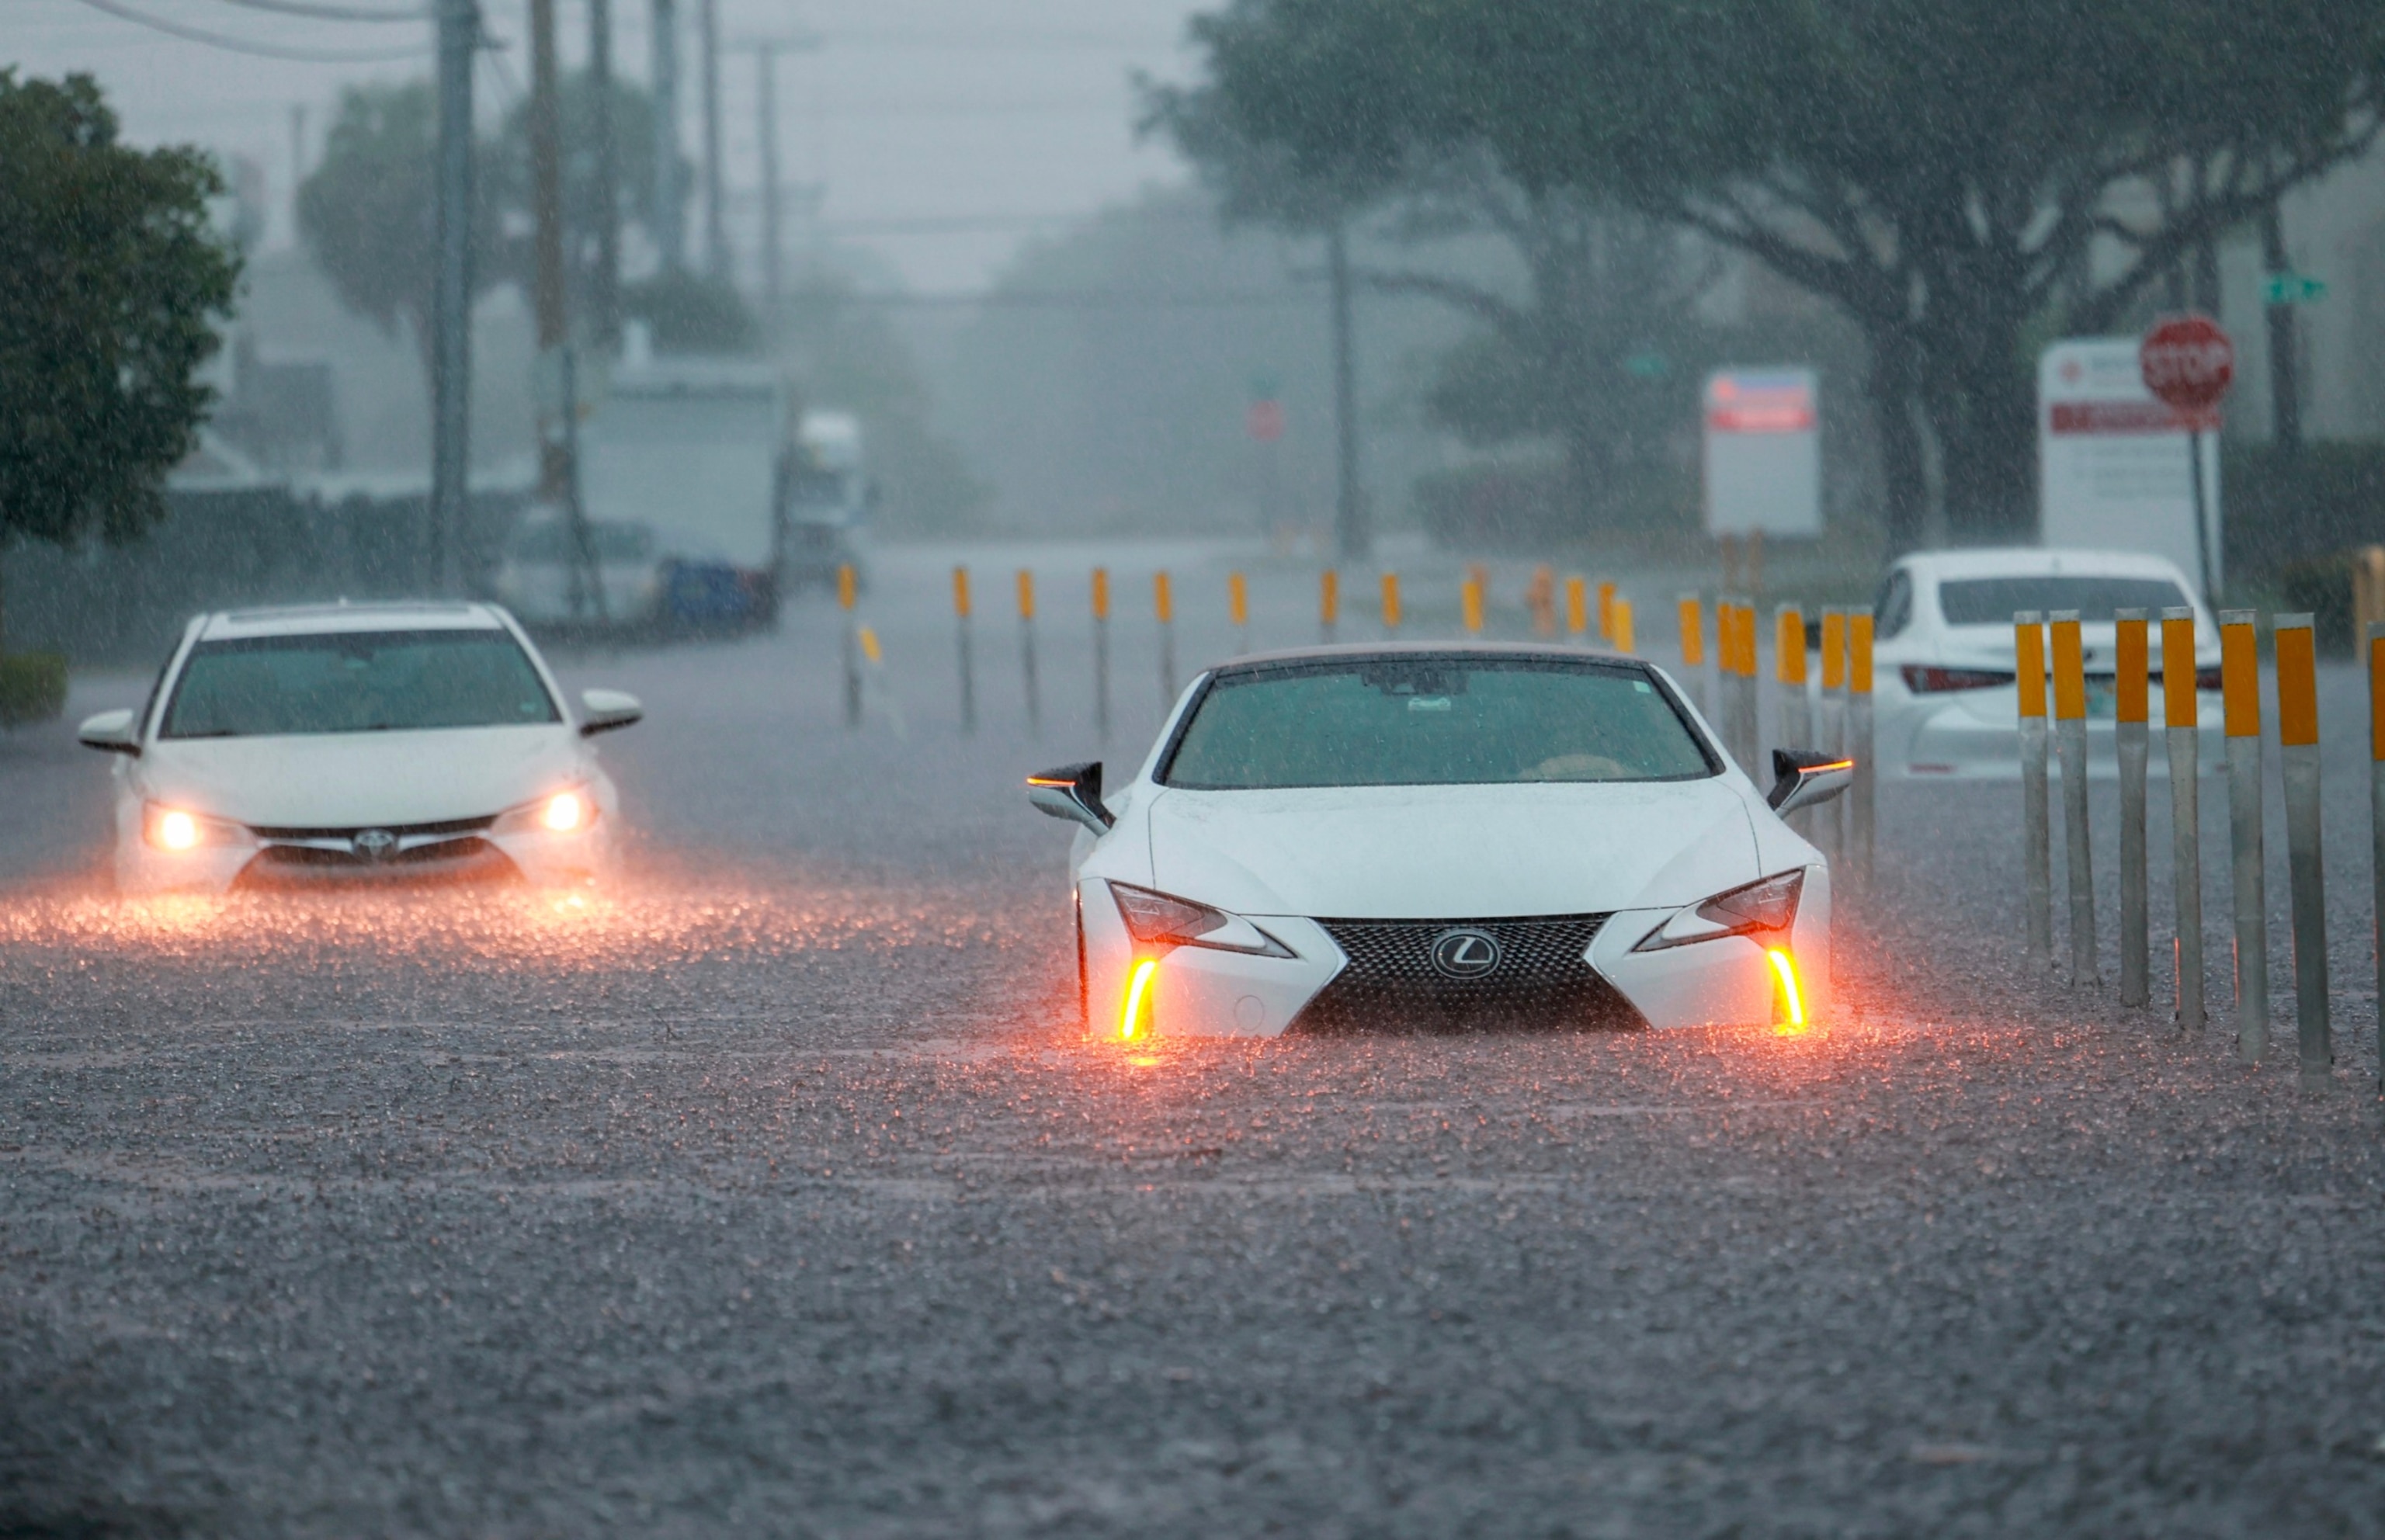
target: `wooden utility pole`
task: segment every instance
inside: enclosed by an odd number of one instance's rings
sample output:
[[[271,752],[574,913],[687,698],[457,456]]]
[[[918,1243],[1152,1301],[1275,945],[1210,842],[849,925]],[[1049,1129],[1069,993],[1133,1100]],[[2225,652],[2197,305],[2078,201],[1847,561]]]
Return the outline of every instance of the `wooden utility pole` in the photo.
[[[579,499],[575,450],[578,406],[577,360],[572,352],[566,292],[561,174],[559,93],[554,0],[530,0],[532,86],[529,118],[534,230],[533,300],[541,363],[549,389],[541,415],[541,500],[563,512],[572,542],[568,589],[571,611],[578,619],[593,600],[601,616],[604,602],[591,540]]]
[[[716,0],[700,0],[699,27],[705,164],[706,221],[706,264],[707,275],[724,285],[731,279],[731,260],[726,230],[723,185],[724,178],[718,65],[719,52]]]
[[[596,177],[597,256],[588,304],[589,334],[609,354],[618,348],[620,333],[619,295],[619,180],[618,138],[614,119],[611,0],[589,0],[589,68],[591,90],[595,101],[592,128]]]

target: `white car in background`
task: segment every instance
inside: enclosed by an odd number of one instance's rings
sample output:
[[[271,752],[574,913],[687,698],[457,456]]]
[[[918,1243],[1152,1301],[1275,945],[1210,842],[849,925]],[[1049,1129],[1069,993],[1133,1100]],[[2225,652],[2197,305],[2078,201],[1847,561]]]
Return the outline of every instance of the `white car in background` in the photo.
[[[1244,658],[1206,671],[1185,690],[1139,772],[1106,792],[1099,764],[1072,764],[1029,778],[1034,806],[1080,825],[1071,859],[1081,1002],[1091,1034],[1132,1041],[1155,1033],[1230,1035],[1764,1025],[1801,1029],[1828,1011],[1831,899],[1828,863],[1779,815],[1833,795],[1852,779],[1846,762],[1784,753],[1769,796],[1740,773],[1667,675],[1639,660],[1543,645],[1321,647]]]
[[[576,716],[537,651],[501,608],[457,602],[288,607],[211,614],[192,620],[142,709],[104,712],[81,724],[81,741],[115,755],[115,876],[126,893],[356,880],[525,878],[543,884],[585,883],[608,867],[618,817],[618,797],[587,739],[641,719],[639,702],[617,691],[584,690]]]
[[[2221,764],[2220,641],[2215,618],[2184,573],[2165,558],[2118,552],[2015,548],[1907,555],[1891,567],[1875,604],[1875,750],[1881,773],[1925,778],[2014,776],[2018,774],[2018,713],[2014,614],[2024,610],[2080,612],[2088,697],[2091,775],[2117,774],[2113,739],[2117,609],[2142,609],[2149,616],[2150,715],[2157,743],[2163,720],[2160,621],[2166,607],[2191,607],[2195,613],[2199,727],[2206,737],[2200,764],[2206,771]],[[2154,774],[2166,774],[2166,756],[2157,751],[2150,756]]]

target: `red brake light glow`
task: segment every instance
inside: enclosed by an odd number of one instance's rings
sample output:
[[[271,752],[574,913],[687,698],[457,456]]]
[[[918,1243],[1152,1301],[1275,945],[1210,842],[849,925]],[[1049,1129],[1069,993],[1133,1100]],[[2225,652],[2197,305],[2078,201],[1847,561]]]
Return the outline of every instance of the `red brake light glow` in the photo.
[[[1904,664],[1900,671],[1907,690],[1917,695],[1992,688],[2016,683],[2017,675],[2011,671],[1947,668],[1932,665]]]

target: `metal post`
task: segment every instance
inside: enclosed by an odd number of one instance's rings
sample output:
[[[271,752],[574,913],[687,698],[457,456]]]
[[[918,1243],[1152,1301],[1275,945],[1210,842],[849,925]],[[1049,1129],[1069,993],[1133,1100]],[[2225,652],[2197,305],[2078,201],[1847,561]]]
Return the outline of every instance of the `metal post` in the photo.
[[[2224,711],[2229,799],[2236,1008],[2240,1060],[2257,1062],[2265,1051],[2268,1022],[2261,731],[2254,611],[2246,609],[2221,612]]]
[[[1093,615],[1093,650],[1095,729],[1098,738],[1106,741],[1110,726],[1108,630],[1109,604],[1108,576],[1105,568],[1097,566],[1092,571],[1091,596]]]
[[[1580,576],[1571,576],[1566,579],[1567,629],[1569,639],[1578,645],[1585,641],[1588,627],[1588,588],[1586,579]]]
[[[2199,699],[2196,685],[2195,611],[2191,605],[2165,608],[2162,617],[2162,664],[2168,778],[2171,808],[2175,925],[2174,955],[2176,1017],[2180,1033],[2201,1035],[2205,1025],[2199,801]]]
[[[843,618],[841,652],[843,673],[843,706],[844,723],[848,729],[858,728],[862,715],[862,685],[855,623],[855,607],[857,600],[857,578],[854,565],[845,563],[838,568],[838,598]]]
[[[1617,586],[1612,580],[1601,580],[1596,586],[1596,610],[1600,640],[1612,643],[1615,633],[1614,607],[1616,601]]]
[[[1363,561],[1369,553],[1371,544],[1359,474],[1352,279],[1344,225],[1337,218],[1327,232],[1327,242],[1336,420],[1337,493],[1335,528],[1337,560]]]
[[[1035,602],[1033,577],[1030,569],[1018,569],[1016,577],[1018,609],[1019,615],[1023,697],[1030,736],[1040,736],[1040,694],[1034,631]]]
[[[1742,602],[1734,607],[1739,646],[1739,738],[1742,764],[1761,787],[1767,778],[1761,764],[1762,747],[1761,739],[1759,674],[1760,664],[1757,613],[1754,603]]]
[[[2371,714],[2372,937],[2377,974],[2377,1039],[2379,1075],[2376,1091],[2385,1098],[2385,624],[2372,623],[2366,628],[2366,643]]]
[[[2101,983],[2096,934],[2088,796],[2084,676],[2079,612],[2056,611],[2050,614],[2054,690],[2055,750],[2060,765],[2065,803],[2067,909],[2073,987]]]
[[[1177,693],[1172,596],[1169,576],[1164,569],[1154,574],[1155,610],[1158,631],[1158,663],[1162,712],[1173,704]]]
[[[1877,772],[1874,765],[1873,672],[1874,615],[1868,611],[1855,611],[1849,615],[1849,653],[1848,751],[1855,759],[1854,783],[1850,791],[1853,863],[1860,883],[1867,889],[1874,875]]]
[[[1825,606],[1821,621],[1821,675],[1817,727],[1817,749],[1836,758],[1845,757],[1846,650],[1846,613],[1842,607]],[[1826,848],[1834,861],[1843,855],[1848,799],[1842,796],[1820,808],[1817,821],[1818,830],[1827,836]]]
[[[974,684],[970,584],[966,565],[955,565],[953,571],[953,592],[956,627],[959,698],[962,730],[966,734],[975,734],[977,721]]]
[[[678,42],[677,0],[651,0],[651,81],[654,143],[653,202],[649,227],[665,267],[675,272],[684,264],[683,209],[678,118]]]
[[[1395,572],[1384,572],[1380,579],[1380,596],[1382,627],[1387,639],[1395,637],[1403,621],[1399,577]]]
[[[1469,638],[1480,638],[1484,623],[1482,586],[1478,578],[1469,575],[1461,581],[1461,620],[1463,628]]]
[[[1239,571],[1230,572],[1228,581],[1230,622],[1235,633],[1235,650],[1238,654],[1247,654],[1249,651],[1247,584],[1244,575]]]
[[[1702,602],[1697,594],[1680,594],[1677,601],[1679,653],[1683,685],[1702,712],[1711,709],[1703,686],[1704,646]]]
[[[2052,968],[2050,828],[2048,799],[2048,738],[2042,613],[2022,610],[2015,615],[2019,745],[2023,798],[2026,934],[2029,958],[2040,970]]]
[[[470,412],[470,314],[473,285],[473,65],[480,36],[476,0],[440,0],[438,18],[438,102],[436,239],[438,264],[433,309],[433,440],[431,528],[432,583],[437,591],[449,594],[457,589],[468,505],[468,434]]]
[[[1617,596],[1614,602],[1613,613],[1614,636],[1611,642],[1616,652],[1630,656],[1636,652],[1633,609],[1630,599]]]
[[[593,145],[597,177],[597,255],[589,307],[591,332],[608,354],[618,346],[619,336],[619,271],[618,149],[614,113],[611,0],[589,0],[589,79],[596,105],[593,119]]]
[[[2322,852],[2321,788],[2313,622],[2309,613],[2276,615],[2273,624],[2279,727],[2288,846],[2301,1085],[2306,1090],[2326,1088],[2331,1078],[2332,1049]]]
[[[1330,644],[1335,640],[1338,622],[1339,599],[1338,570],[1328,566],[1320,575],[1319,595],[1320,634],[1323,641]]]
[[[775,82],[777,46],[766,42],[755,48],[757,78],[757,124],[761,182],[760,255],[763,296],[768,313],[774,318],[783,292],[782,217]]]
[[[1784,602],[1776,607],[1775,630],[1775,682],[1779,693],[1772,746],[1804,750],[1815,748],[1808,689],[1807,659],[1803,615],[1797,605]]]
[[[2142,1006],[2150,1001],[2147,838],[2147,782],[2149,753],[2149,643],[2147,613],[2140,608],[2117,611],[2115,740],[2119,774],[2120,805],[2119,859],[2120,996],[2123,1005]]]
[[[706,264],[708,276],[724,285],[730,279],[730,259],[725,220],[718,63],[718,0],[701,0],[698,19],[699,43],[701,53],[702,119],[705,156],[704,180],[706,201]]]

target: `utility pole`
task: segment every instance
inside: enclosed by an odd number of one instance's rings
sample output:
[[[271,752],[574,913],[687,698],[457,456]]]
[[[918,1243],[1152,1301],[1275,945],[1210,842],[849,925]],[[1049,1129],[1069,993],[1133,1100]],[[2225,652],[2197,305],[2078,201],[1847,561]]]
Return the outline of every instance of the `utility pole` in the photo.
[[[774,317],[783,292],[780,192],[775,82],[777,45],[766,43],[756,45],[758,108],[758,138],[761,175],[761,249],[762,286],[767,314]]]
[[[529,123],[531,159],[534,236],[533,298],[541,367],[552,390],[541,414],[541,501],[563,511],[573,545],[568,589],[573,619],[581,618],[592,596],[600,617],[605,611],[601,582],[579,496],[576,462],[577,371],[569,331],[566,288],[556,0],[530,0],[532,82]]]
[[[700,0],[699,21],[702,56],[703,118],[705,165],[706,271],[716,280],[726,284],[730,279],[730,257],[724,218],[722,145],[719,87],[717,0]]]
[[[2299,393],[2298,332],[2292,305],[2272,301],[2266,308],[2272,420],[2272,441],[2279,453],[2290,459],[2297,457],[2304,444]],[[2273,199],[2264,207],[2259,220],[2265,269],[2275,276],[2291,271],[2278,203]]]
[[[473,66],[480,36],[476,0],[440,0],[437,15],[438,75],[437,194],[434,230],[438,266],[434,292],[432,360],[433,443],[430,528],[433,586],[442,594],[456,591],[468,504],[469,335],[472,286]]]
[[[1337,217],[1327,233],[1330,301],[1337,441],[1337,497],[1335,534],[1337,559],[1345,563],[1364,560],[1369,555],[1371,545],[1359,478],[1351,283],[1344,220]]]
[[[589,0],[591,87],[596,102],[593,129],[597,183],[597,262],[590,296],[590,332],[607,354],[618,349],[620,332],[619,300],[619,188],[618,150],[614,116],[611,0]]]
[[[676,272],[685,265],[678,124],[677,0],[652,0],[652,47],[650,89],[653,100],[655,144],[653,231],[665,269]]]

